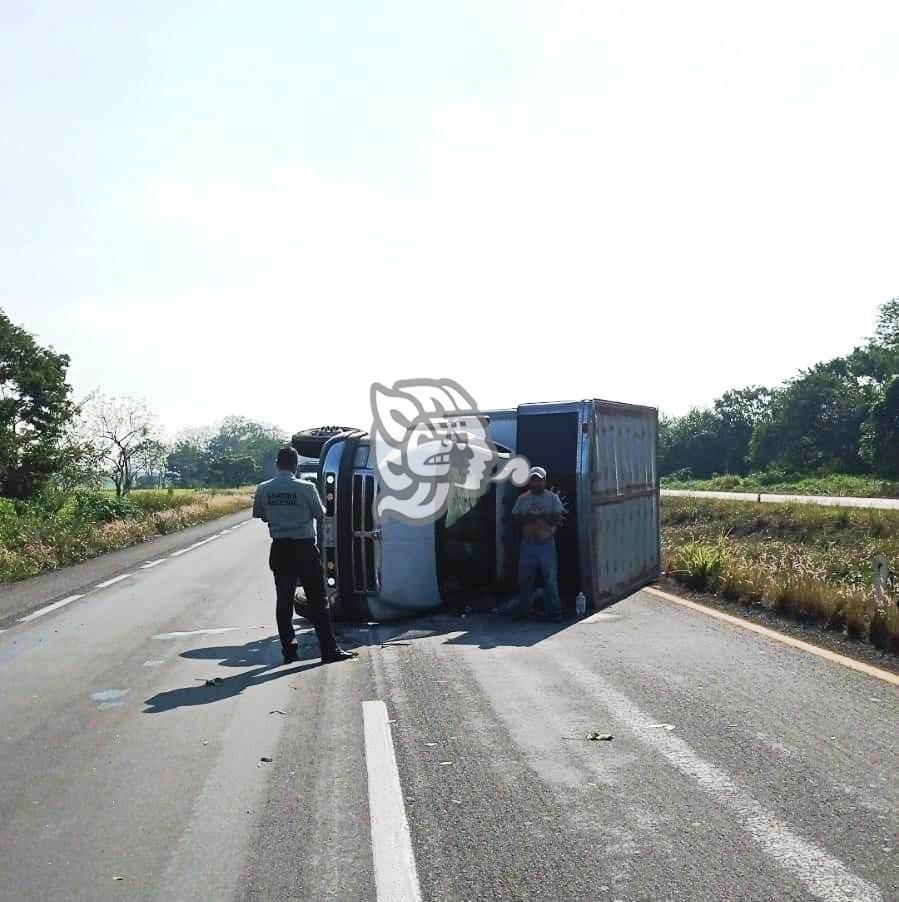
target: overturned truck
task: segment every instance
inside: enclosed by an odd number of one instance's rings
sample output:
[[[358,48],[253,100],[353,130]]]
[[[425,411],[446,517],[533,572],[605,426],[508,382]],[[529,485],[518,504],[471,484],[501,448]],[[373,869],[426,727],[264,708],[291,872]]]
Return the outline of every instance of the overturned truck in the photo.
[[[516,594],[518,534],[510,511],[520,491],[510,481],[492,482],[485,493],[452,492],[444,514],[434,522],[417,525],[389,515],[379,519],[376,504],[380,481],[368,432],[337,426],[297,433],[293,442],[303,459],[302,469],[317,482],[327,511],[319,541],[325,571],[326,591],[335,618],[380,621],[400,618],[448,606],[456,609],[487,598],[496,604]],[[562,497],[566,517],[556,536],[562,606],[573,609],[575,595],[583,590],[591,607],[599,608],[623,598],[658,578],[660,570],[659,490],[657,463],[658,414],[654,408],[597,400],[523,404],[516,408],[483,412],[489,437],[502,458],[515,453],[548,470],[547,484]]]

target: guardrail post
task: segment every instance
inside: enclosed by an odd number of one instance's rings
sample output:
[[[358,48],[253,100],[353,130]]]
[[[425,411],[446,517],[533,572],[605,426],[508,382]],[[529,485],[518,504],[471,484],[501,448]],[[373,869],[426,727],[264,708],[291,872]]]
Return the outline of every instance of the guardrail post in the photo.
[[[889,587],[891,574],[887,559],[882,555],[876,555],[873,559],[875,581],[875,596],[878,603],[883,603],[886,599],[887,591]]]

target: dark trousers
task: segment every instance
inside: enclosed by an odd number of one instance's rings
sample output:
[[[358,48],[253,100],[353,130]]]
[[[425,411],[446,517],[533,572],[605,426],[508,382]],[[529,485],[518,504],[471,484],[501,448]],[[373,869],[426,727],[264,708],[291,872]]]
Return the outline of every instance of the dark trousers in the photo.
[[[274,576],[277,597],[276,606],[276,618],[280,640],[285,650],[291,647],[295,641],[293,622],[295,595],[298,584],[302,585],[322,655],[330,654],[338,648],[324,594],[324,573],[319,551],[313,539],[274,539],[271,546],[269,564]]]

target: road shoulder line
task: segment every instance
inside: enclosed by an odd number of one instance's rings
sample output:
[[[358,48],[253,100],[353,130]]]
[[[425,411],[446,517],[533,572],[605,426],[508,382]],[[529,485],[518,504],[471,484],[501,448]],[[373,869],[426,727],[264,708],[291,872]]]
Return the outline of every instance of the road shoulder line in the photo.
[[[899,686],[899,675],[890,672],[787,635],[744,619],[652,587],[646,587],[643,592],[689,609],[742,628],[793,648],[804,651],[828,661],[859,672],[895,686]]]

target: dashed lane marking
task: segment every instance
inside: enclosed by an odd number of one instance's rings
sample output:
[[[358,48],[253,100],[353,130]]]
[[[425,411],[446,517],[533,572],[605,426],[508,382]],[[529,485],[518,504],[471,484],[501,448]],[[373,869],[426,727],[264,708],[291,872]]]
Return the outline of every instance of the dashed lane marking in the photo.
[[[20,618],[17,622],[22,623],[30,622],[42,616],[65,606],[79,599],[84,597],[84,593],[73,595],[39,609],[24,617]]]
[[[749,792],[718,767],[700,757],[686,742],[667,731],[658,729],[655,719],[648,716],[631,701],[587,667],[574,661],[562,662],[562,667],[577,684],[595,696],[598,703],[606,708],[644,743],[662,756],[668,763],[694,781],[721,809],[730,811],[736,823],[751,836],[755,843],[786,872],[802,882],[813,895],[824,902],[883,902],[877,887],[850,871],[844,863],[814,843],[799,836],[755,799]]]
[[[378,902],[421,902],[421,895],[396,761],[386,704],[379,699],[362,702],[366,763],[367,767],[372,851],[377,897]]]
[[[144,570],[152,568],[162,563],[167,559],[164,558],[148,561],[141,565],[138,569]]]
[[[213,541],[221,536],[222,534],[218,533],[185,548],[175,552],[168,556],[171,558],[176,558],[188,552],[201,547]]]
[[[19,624],[27,623],[61,608],[75,601],[85,597],[94,591],[108,587],[127,579],[135,573],[128,572],[97,584],[86,592],[72,595],[45,606],[17,620]],[[175,557],[202,546],[226,534],[229,531],[252,521],[248,519],[232,527],[226,528],[208,538],[163,558],[147,561],[139,566],[138,570],[148,570],[164,562],[170,558]],[[0,629],[0,634],[7,630]]]
[[[120,582],[128,578],[134,574],[130,571],[129,573],[125,573],[95,585],[93,589],[102,589]]]

